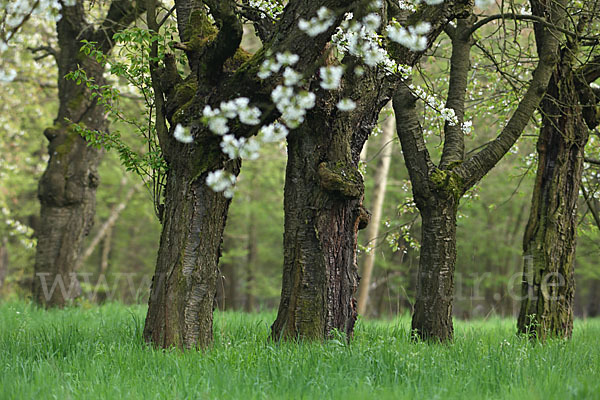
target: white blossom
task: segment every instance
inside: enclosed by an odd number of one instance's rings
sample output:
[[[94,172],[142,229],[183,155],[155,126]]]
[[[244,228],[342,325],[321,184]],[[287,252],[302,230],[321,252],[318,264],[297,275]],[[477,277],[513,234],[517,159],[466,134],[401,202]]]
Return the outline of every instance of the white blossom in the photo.
[[[464,134],[468,136],[471,134],[472,130],[472,121],[464,121],[462,125],[462,130]]]
[[[337,108],[342,111],[351,111],[355,109],[356,107],[356,102],[348,98],[344,98],[337,103]]]
[[[223,192],[223,195],[227,198],[233,197],[234,191],[234,186],[236,181],[236,177],[232,174],[223,170],[217,170],[209,172],[209,173],[206,179],[206,183],[213,191],[218,192]]]
[[[281,14],[283,10],[282,5],[275,1],[263,0],[250,0],[249,3],[250,7],[254,8],[261,11],[261,18],[265,18],[266,15],[273,19],[277,19]]]
[[[369,29],[373,30],[377,30],[380,27],[381,23],[381,18],[378,14],[374,13],[370,13],[363,18],[363,25]]]
[[[301,108],[306,109],[311,109],[315,106],[316,96],[314,93],[306,91],[302,91],[297,95],[296,99],[297,103]]]
[[[239,110],[238,115],[240,122],[241,122],[247,125],[256,125],[260,123],[261,111],[256,107],[247,107]]]
[[[455,110],[451,108],[443,108],[440,113],[441,113],[442,118],[446,121],[447,121],[450,126],[455,126],[458,122],[455,112]]]
[[[317,16],[313,17],[309,20],[301,19],[299,20],[298,27],[308,35],[314,37],[326,31],[330,27],[332,26],[335,21],[335,17],[334,13],[325,7],[321,7],[317,12]]]
[[[266,143],[271,143],[278,142],[286,138],[289,132],[287,128],[282,124],[278,122],[265,126],[261,127],[260,133],[262,136],[262,141]]]
[[[292,68],[291,67],[287,67],[284,71],[283,75],[284,79],[284,85],[289,86],[293,86],[297,85],[300,81],[303,75],[297,72]]]
[[[193,142],[193,136],[187,132],[187,131],[181,124],[177,124],[173,134],[174,138],[179,142],[188,144]]]
[[[222,116],[215,116],[217,117],[210,118],[208,121],[208,126],[211,131],[216,134],[221,136],[227,134],[225,133],[229,132],[229,128],[227,124],[227,118],[226,118]]]
[[[327,67],[322,67],[319,69],[321,78],[320,86],[325,89],[330,90],[338,89],[340,85],[341,78],[343,74],[343,68],[340,66],[329,66]]]
[[[407,29],[397,24],[388,25],[386,28],[386,32],[389,39],[406,47],[413,51],[424,51],[427,47],[427,39],[424,35],[430,31],[432,25],[427,22],[422,22]]]
[[[295,64],[299,61],[299,56],[288,51],[287,51],[283,53],[277,53],[276,56],[277,63],[278,63],[282,66],[291,66]]]

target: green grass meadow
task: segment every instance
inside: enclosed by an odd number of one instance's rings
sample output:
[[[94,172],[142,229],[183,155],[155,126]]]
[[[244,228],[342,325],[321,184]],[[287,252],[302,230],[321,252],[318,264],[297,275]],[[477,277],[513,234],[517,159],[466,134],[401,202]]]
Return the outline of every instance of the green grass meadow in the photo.
[[[455,322],[455,342],[449,345],[414,343],[409,340],[410,318],[406,316],[390,321],[358,321],[354,339],[347,345],[343,339],[319,343],[273,343],[268,340],[269,327],[275,314],[215,313],[215,346],[207,351],[164,351],[152,349],[143,343],[142,335],[145,307],[111,304],[95,307],[45,311],[22,302],[0,303],[0,399],[14,399],[251,399],[485,399],[600,399],[600,320],[576,321],[573,338],[569,341],[554,340],[542,345],[517,337],[513,320],[491,319],[484,321]]]

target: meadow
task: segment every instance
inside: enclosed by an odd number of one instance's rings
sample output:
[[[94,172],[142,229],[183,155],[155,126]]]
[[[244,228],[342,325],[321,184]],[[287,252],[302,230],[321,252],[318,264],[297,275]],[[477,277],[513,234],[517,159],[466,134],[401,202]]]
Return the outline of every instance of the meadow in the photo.
[[[0,303],[0,399],[245,399],[459,399],[600,399],[600,320],[576,320],[572,341],[554,340],[543,345],[515,336],[515,320],[494,318],[472,321],[455,321],[455,342],[448,345],[416,343],[409,340],[410,319],[407,315],[388,321],[359,320],[354,338],[348,343],[341,337],[322,343],[273,343],[267,338],[274,313],[247,314],[236,312],[216,312],[214,329],[215,341],[213,348],[207,351],[165,351],[152,349],[143,343],[142,332],[146,307],[111,304],[46,311],[24,302]]]

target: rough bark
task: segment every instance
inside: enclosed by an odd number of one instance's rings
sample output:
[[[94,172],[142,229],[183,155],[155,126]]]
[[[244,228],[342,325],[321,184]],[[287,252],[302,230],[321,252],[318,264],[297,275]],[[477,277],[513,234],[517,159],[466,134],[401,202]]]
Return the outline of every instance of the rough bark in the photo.
[[[381,137],[381,144],[383,148],[380,155],[380,159],[377,165],[374,179],[375,185],[373,189],[373,195],[371,209],[372,216],[369,225],[366,230],[367,246],[371,249],[365,254],[359,289],[358,306],[358,313],[362,315],[366,312],[369,296],[371,277],[375,261],[376,251],[380,243],[378,238],[384,200],[387,187],[387,179],[391,160],[393,144],[392,141],[395,134],[395,118],[393,114],[386,119],[383,129],[383,133]]]
[[[221,242],[230,200],[224,197],[222,193],[216,193],[205,185],[206,173],[197,177],[191,176],[186,168],[173,162],[169,166],[163,220],[163,224],[156,270],[153,280],[144,332],[145,339],[160,347],[204,348],[212,343],[212,326]],[[240,169],[238,163],[233,163],[232,168]]]
[[[355,256],[357,231],[364,214],[361,206],[364,189],[362,178],[356,169],[358,160],[325,161],[333,158],[328,153],[334,141],[342,139],[340,132],[327,127],[324,121],[332,121],[324,116],[318,117],[314,116],[288,136],[288,159],[284,197],[285,224],[284,239],[284,267],[281,299],[277,318],[272,327],[272,337],[277,340],[285,338],[322,339],[329,336],[333,329],[351,335],[357,314],[353,297],[358,283],[358,277]]]
[[[584,117],[585,102],[579,92],[588,85],[581,81],[575,69],[572,48],[565,48],[562,53],[561,61],[555,69],[545,98],[541,105],[543,118],[537,145],[538,165],[530,214],[523,240],[524,262],[522,302],[518,322],[518,331],[544,341],[549,337],[571,338],[573,326],[574,278],[578,202],[584,161],[584,149],[589,137],[589,132],[598,122]]]
[[[39,304],[47,307],[56,306],[62,307],[79,292],[78,283],[74,276],[74,270],[80,256],[84,238],[90,231],[95,213],[96,191],[99,181],[97,169],[102,151],[90,146],[70,125],[70,121],[83,125],[88,129],[106,133],[108,125],[103,108],[91,99],[89,89],[85,86],[64,78],[66,74],[77,69],[78,65],[85,69],[88,77],[100,85],[104,84],[103,69],[97,62],[80,52],[81,40],[96,41],[101,49],[108,53],[112,47],[111,36],[118,29],[129,24],[139,12],[129,1],[114,1],[109,9],[105,21],[98,30],[85,21],[85,13],[82,1],[71,7],[63,7],[61,20],[57,22],[58,44],[59,48],[55,55],[58,68],[58,84],[59,110],[53,126],[43,132],[49,142],[48,151],[50,157],[45,171],[39,182],[38,196],[41,204],[41,209],[39,229],[36,233],[38,240],[36,252],[32,292],[34,300]]]

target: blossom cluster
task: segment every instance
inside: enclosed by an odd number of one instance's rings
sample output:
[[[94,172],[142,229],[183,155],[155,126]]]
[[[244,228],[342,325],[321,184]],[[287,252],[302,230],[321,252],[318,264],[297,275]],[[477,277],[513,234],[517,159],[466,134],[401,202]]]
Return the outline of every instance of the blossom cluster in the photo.
[[[51,16],[58,20],[60,19],[59,11],[62,9],[62,2],[67,6],[72,6],[76,4],[75,0],[67,0],[63,2],[55,0],[41,0],[37,1],[31,0],[16,0],[10,1],[5,5],[6,18],[3,22],[10,28],[15,28],[22,24],[23,20],[30,15],[37,15],[46,17]]]
[[[386,27],[386,34],[389,39],[406,47],[413,51],[424,51],[427,47],[427,39],[425,36],[431,29],[431,24],[427,22],[421,22],[414,26],[411,26],[407,28],[403,27],[398,23],[394,22]]]
[[[317,16],[310,19],[311,20],[306,20],[302,18],[299,20],[298,27],[309,36],[314,37],[326,31],[334,24],[335,20],[335,14],[330,10],[325,7],[322,7],[317,10]]]
[[[280,3],[276,1],[262,0],[249,0],[249,6],[261,12],[261,18],[265,18],[267,16],[275,20],[279,18],[283,11],[283,7]]]
[[[249,98],[241,97],[225,102],[221,102],[220,107],[213,109],[208,105],[206,105],[203,111],[203,118],[211,131],[218,135],[223,136],[229,132],[228,119],[232,119],[239,118],[240,122],[247,125],[258,125],[260,122],[261,112],[257,107],[249,106]]]
[[[408,76],[411,72],[411,68],[398,65],[381,45],[381,38],[377,31],[381,24],[381,19],[379,15],[375,13],[367,14],[361,21],[354,20],[353,13],[347,13],[344,20],[337,29],[332,38],[332,42],[336,45],[337,50],[342,54],[349,54],[361,60],[369,67],[380,66],[389,74],[399,74],[404,78]],[[360,66],[355,69],[355,73],[361,75],[364,70]]]
[[[435,110],[439,110],[439,112],[443,119],[448,122],[449,126],[453,126],[460,124],[453,108],[446,108],[440,99],[431,94],[427,93],[423,88],[411,84],[409,87],[414,95],[422,100],[430,107]]]

